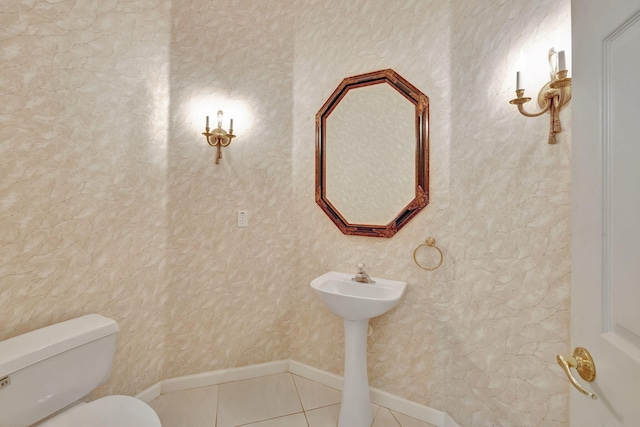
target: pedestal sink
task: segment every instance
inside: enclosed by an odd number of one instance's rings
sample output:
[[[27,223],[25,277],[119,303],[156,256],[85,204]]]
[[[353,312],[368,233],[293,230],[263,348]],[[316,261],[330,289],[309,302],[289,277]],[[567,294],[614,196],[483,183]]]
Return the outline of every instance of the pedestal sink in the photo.
[[[311,281],[311,287],[330,311],[343,318],[345,338],[345,357],[344,382],[338,427],[371,427],[372,420],[367,371],[366,351],[368,324],[370,318],[378,316],[390,310],[398,304],[406,289],[408,283],[378,278],[372,278],[376,283],[359,283],[352,280],[355,275],[335,272],[329,272]]]

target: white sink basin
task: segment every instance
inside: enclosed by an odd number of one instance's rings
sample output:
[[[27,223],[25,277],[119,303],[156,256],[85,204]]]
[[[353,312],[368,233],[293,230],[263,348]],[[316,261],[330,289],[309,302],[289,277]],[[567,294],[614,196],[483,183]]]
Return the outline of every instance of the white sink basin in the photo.
[[[360,283],[352,280],[355,275],[335,272],[329,272],[311,281],[311,286],[325,305],[335,314],[343,318],[345,338],[345,362],[342,401],[337,427],[370,427],[372,422],[372,415],[370,402],[366,359],[367,355],[367,331],[369,319],[380,315],[390,310],[398,304],[406,289],[408,283],[378,278],[370,278],[376,283]]]
[[[407,282],[396,281],[377,278],[371,278],[376,282],[372,284],[356,282],[352,279],[355,275],[335,272],[329,272],[311,281],[311,286],[326,306],[335,314],[347,320],[366,320],[380,315],[388,311],[397,305],[405,292],[407,286]]]

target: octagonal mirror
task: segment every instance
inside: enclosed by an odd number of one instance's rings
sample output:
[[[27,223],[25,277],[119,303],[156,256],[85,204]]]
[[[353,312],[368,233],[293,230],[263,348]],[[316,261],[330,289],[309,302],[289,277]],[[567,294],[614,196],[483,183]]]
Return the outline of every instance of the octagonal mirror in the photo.
[[[316,202],[344,234],[390,238],[428,204],[428,97],[390,68],[371,73],[345,78],[335,90],[316,115]]]

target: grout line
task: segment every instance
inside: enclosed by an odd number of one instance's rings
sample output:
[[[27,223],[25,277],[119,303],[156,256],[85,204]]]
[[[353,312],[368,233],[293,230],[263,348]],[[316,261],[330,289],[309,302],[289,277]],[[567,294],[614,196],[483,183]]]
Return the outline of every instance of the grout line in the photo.
[[[392,416],[400,427],[403,427],[401,422],[400,421],[396,416],[396,415],[393,410],[389,410],[389,412],[390,412]]]
[[[220,411],[220,399],[221,389],[219,385],[216,385],[217,389],[216,398],[216,409],[215,414],[214,427],[217,427],[218,425],[218,415]]]
[[[304,411],[300,411],[302,412],[297,412],[280,416],[272,417],[271,418],[267,418],[255,421],[251,421],[247,423],[243,424],[236,425],[235,427],[240,427],[247,426],[252,424],[261,423],[267,421],[274,420],[291,416],[299,414],[304,414]],[[308,426],[308,422],[307,420],[307,424]],[[305,418],[306,420],[306,415]]]
[[[303,413],[305,418],[306,424],[307,422],[307,427],[311,427],[310,426],[309,420],[307,416],[307,412],[305,410]]]
[[[306,410],[303,403],[300,394],[300,390],[299,392],[298,386],[295,380],[294,374],[290,373],[289,374],[293,382],[298,398],[300,405],[301,409],[302,407],[303,412],[306,412]]]

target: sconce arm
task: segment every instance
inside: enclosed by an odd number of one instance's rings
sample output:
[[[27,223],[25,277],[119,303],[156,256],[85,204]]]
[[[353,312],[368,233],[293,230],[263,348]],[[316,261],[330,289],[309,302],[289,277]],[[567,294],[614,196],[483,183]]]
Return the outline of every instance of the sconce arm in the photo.
[[[550,108],[552,104],[552,100],[547,98],[546,103],[542,110],[536,113],[531,113],[527,112],[524,108],[524,104],[517,104],[518,109],[521,114],[527,117],[537,117],[547,112]]]
[[[556,144],[556,135],[561,132],[560,110],[571,98],[571,78],[567,78],[567,70],[562,70],[557,73],[556,78],[547,84],[540,92],[538,99],[538,103],[541,107],[540,111],[533,113],[528,112],[524,108],[524,104],[532,99],[528,97],[524,97],[524,89],[517,89],[516,92],[517,97],[509,101],[511,105],[517,105],[518,111],[523,115],[527,117],[536,117],[540,116],[548,111],[550,112],[550,123],[548,144]]]
[[[537,117],[545,113],[550,109],[555,98],[559,95],[561,96],[561,91],[557,90],[550,90],[546,92],[544,97],[545,101],[545,105],[543,106],[541,111],[533,113],[527,112],[524,108],[524,104],[530,101],[532,99],[524,96],[524,90],[520,89],[516,91],[518,97],[513,99],[509,103],[517,105],[518,111],[523,115],[527,117]]]

